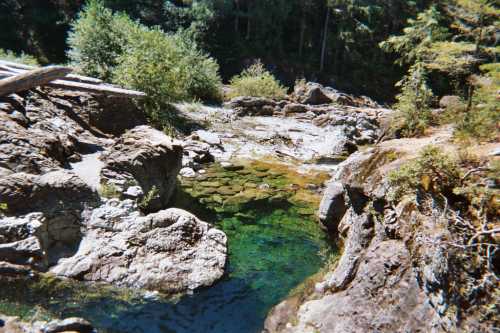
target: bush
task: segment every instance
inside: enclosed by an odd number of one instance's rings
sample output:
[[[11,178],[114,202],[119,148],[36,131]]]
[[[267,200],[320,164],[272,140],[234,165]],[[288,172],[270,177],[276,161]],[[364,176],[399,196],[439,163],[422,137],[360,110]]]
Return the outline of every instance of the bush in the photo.
[[[39,65],[37,59],[32,56],[28,55],[24,53],[17,54],[10,50],[8,50],[0,49],[0,60],[10,61],[24,64],[28,65],[32,65],[36,66]]]
[[[151,120],[161,126],[166,126],[172,117],[168,114],[173,109],[168,104],[172,102],[198,99],[218,102],[221,98],[221,80],[218,73],[219,68],[216,62],[198,49],[195,43],[189,40],[186,34],[168,35],[158,28],[150,28],[133,21],[124,14],[113,14],[109,9],[105,8],[100,0],[90,0],[74,24],[68,40],[71,49],[68,54],[77,67],[85,74],[111,80],[120,85],[145,92],[148,96],[142,103]]]
[[[218,66],[216,62],[198,50],[194,44],[185,40],[179,35],[167,35],[157,28],[149,29],[141,26],[131,37],[124,53],[118,58],[119,64],[114,73],[114,82],[127,87],[145,92],[148,96],[144,103],[150,117],[153,121],[164,125],[168,115],[163,114],[169,109],[167,104],[173,102],[198,99],[214,101],[220,101],[220,94],[221,80],[218,74]]]
[[[430,124],[432,115],[430,106],[433,100],[433,94],[431,90],[427,85],[426,81],[425,70],[422,63],[417,63],[410,68],[409,73],[403,80],[398,83],[401,88],[401,92],[397,97],[397,102],[395,106],[398,112],[395,119],[395,123],[393,126],[395,130],[400,130],[403,136],[412,136],[421,135]]]
[[[416,159],[407,163],[400,168],[389,173],[388,177],[391,188],[389,195],[390,200],[396,200],[405,195],[414,194],[418,192],[427,192],[449,194],[453,192],[454,188],[460,184],[460,168],[456,160],[449,157],[440,149],[434,146],[426,146],[420,153]]]
[[[471,103],[471,107],[464,111],[455,115],[456,128],[455,132],[455,136],[466,141],[471,139],[478,140],[491,140],[500,138],[500,115],[498,99],[498,91],[500,91],[500,63],[492,63],[481,67],[484,72],[486,72],[484,76],[476,77],[472,83],[475,87],[475,93]]]
[[[229,97],[246,96],[263,97],[279,99],[285,96],[287,92],[285,88],[279,83],[271,73],[266,70],[261,62],[257,62],[245,70],[240,74],[232,78],[230,82],[230,89]]]
[[[68,44],[70,48],[68,52],[68,56],[74,65],[83,73],[87,75],[97,77],[106,80],[110,79],[115,68],[118,64],[118,57],[123,53],[123,48],[127,42],[126,30],[122,30],[124,24],[118,24],[125,19],[123,15],[114,15],[111,10],[105,7],[101,0],[89,0],[82,11],[78,15],[77,20],[72,23],[68,38]]]

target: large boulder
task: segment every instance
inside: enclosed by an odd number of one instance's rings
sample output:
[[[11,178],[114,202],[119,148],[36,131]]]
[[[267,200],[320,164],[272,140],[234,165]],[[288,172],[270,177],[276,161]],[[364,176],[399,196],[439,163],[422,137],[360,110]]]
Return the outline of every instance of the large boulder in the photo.
[[[82,237],[81,224],[85,218],[85,214],[98,204],[99,200],[97,193],[93,192],[81,179],[71,172],[64,170],[59,170],[40,175],[34,175],[22,173],[16,173],[6,177],[0,178],[0,201],[3,205],[0,215],[0,261],[18,265],[22,265],[40,271],[46,270],[48,266],[62,257],[71,255],[75,252]]]
[[[141,187],[145,199],[143,207],[145,211],[156,211],[167,207],[176,186],[176,179],[182,165],[182,159],[183,149],[181,143],[168,137],[162,132],[147,126],[140,126],[128,131],[117,140],[110,149],[102,154],[101,159],[104,163],[101,173],[101,183],[105,186],[112,186],[118,193],[125,193],[129,187],[136,186]]]
[[[329,104],[333,102],[333,99],[327,95],[327,94],[324,90],[322,85],[315,83],[309,82],[304,85],[296,85],[294,91],[294,95],[297,101],[304,104],[314,105]]]
[[[174,293],[211,285],[223,275],[227,254],[225,234],[185,211],[172,208],[142,217],[137,211],[136,206],[131,200],[120,201],[111,198],[106,204],[94,211],[86,225],[87,232],[79,247],[78,252],[70,258],[62,259],[51,271],[59,276],[76,278],[86,281],[105,282],[117,285]]]

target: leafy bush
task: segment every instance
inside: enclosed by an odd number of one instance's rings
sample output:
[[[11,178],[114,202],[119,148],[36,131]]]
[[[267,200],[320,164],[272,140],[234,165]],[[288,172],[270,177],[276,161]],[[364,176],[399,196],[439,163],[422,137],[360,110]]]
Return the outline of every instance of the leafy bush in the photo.
[[[475,87],[475,93],[471,103],[471,108],[455,115],[456,129],[455,134],[459,139],[466,140],[474,139],[475,140],[492,140],[499,137],[500,127],[500,115],[498,99],[498,92],[500,89],[500,62],[481,66],[481,68],[487,74],[475,78],[472,83]]]
[[[238,75],[232,78],[230,82],[230,86],[231,90],[229,94],[229,98],[240,96],[250,96],[259,97],[276,98],[276,99],[284,97],[287,91],[276,79],[273,75],[264,68],[263,64],[259,61],[243,71]]]
[[[165,127],[170,125],[172,107],[167,104],[173,102],[197,99],[215,101],[221,100],[221,80],[218,72],[219,68],[216,62],[198,49],[197,45],[188,39],[188,35],[180,33],[173,35],[166,34],[158,28],[150,28],[133,21],[125,14],[114,14],[104,6],[101,0],[90,0],[74,23],[68,41],[71,48],[68,54],[77,67],[85,74],[111,80],[120,85],[145,92],[148,96],[142,103],[151,120],[158,125]]]
[[[398,111],[394,126],[396,130],[401,130],[402,136],[413,136],[422,134],[431,122],[431,110],[430,106],[433,100],[433,93],[426,83],[425,70],[422,63],[418,62],[410,68],[409,73],[403,80],[398,83],[401,88],[401,92],[397,97],[397,102],[395,107]]]
[[[32,56],[25,54],[26,53],[17,54],[10,50],[8,50],[0,49],[0,60],[10,61],[24,64],[29,65],[38,65],[38,63],[37,59]]]
[[[442,193],[447,194],[452,193],[453,189],[460,184],[460,168],[456,160],[448,156],[439,148],[430,145],[424,148],[416,159],[407,163],[400,168],[389,173],[388,177],[391,187],[391,191],[388,196],[392,200],[396,200],[405,195],[415,194],[419,191],[423,192]]]
[[[89,0],[82,11],[78,15],[77,20],[73,22],[68,37],[68,44],[70,48],[68,52],[68,56],[75,66],[84,74],[101,78],[107,80],[111,78],[114,69],[118,64],[118,57],[123,53],[123,48],[127,42],[126,30],[122,30],[124,24],[119,24],[121,20],[126,19],[121,15],[114,15],[110,9],[106,8],[101,0]]]

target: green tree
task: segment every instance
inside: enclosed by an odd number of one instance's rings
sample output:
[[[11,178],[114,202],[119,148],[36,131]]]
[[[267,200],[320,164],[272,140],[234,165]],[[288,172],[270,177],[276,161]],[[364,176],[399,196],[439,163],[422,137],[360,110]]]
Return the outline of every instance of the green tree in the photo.
[[[404,28],[402,35],[396,36],[392,36],[378,45],[385,51],[396,53],[400,56],[395,63],[401,64],[411,64],[422,60],[423,56],[436,41],[444,41],[449,35],[448,29],[441,24],[442,18],[436,6],[431,6],[429,9],[419,14],[416,19],[408,19],[408,26]]]
[[[127,31],[122,29],[125,27],[130,27],[134,24],[123,22],[129,19],[124,16],[114,15],[110,9],[106,8],[101,0],[90,0],[79,14],[77,20],[72,23],[70,32],[68,36],[68,44],[70,48],[68,52],[68,56],[74,65],[82,72],[88,75],[98,77],[106,80],[110,79],[115,68],[118,64],[118,58],[123,52],[123,48],[127,42]]]

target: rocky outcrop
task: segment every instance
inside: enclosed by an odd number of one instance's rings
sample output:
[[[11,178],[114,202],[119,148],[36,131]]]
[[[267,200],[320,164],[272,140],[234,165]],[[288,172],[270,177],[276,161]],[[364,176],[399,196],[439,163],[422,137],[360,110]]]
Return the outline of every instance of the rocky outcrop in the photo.
[[[380,108],[380,105],[368,97],[364,96],[360,96],[360,97],[347,94],[340,92],[330,87],[325,87],[320,84],[312,82],[308,82],[304,84],[298,84],[294,87],[294,91],[292,95],[292,99],[302,104],[315,105],[329,104],[334,103],[347,106],[360,107]]]
[[[2,98],[0,106],[0,263],[0,278],[30,276],[51,270],[61,276],[91,281],[107,282],[128,287],[180,292],[210,285],[223,275],[226,258],[226,239],[224,234],[186,212],[179,210],[158,211],[167,207],[176,185],[176,179],[181,166],[183,146],[160,131],[147,126],[129,127],[141,122],[123,100],[115,106],[123,107],[118,115],[126,120],[115,119],[116,124],[105,124],[113,119],[112,113],[117,111],[100,99],[87,94],[45,89]],[[124,201],[101,198],[105,193],[121,197]],[[111,140],[111,135],[125,131],[122,136]],[[160,211],[155,214],[144,216],[139,210],[147,212]],[[205,140],[212,140],[201,133]]]
[[[87,281],[105,282],[117,285],[174,293],[211,285],[223,275],[226,259],[226,238],[225,234],[187,212],[173,208],[145,216],[138,214],[137,208],[131,200],[120,202],[113,198],[94,211],[86,225],[87,231],[76,254],[69,258],[60,260],[51,270],[55,275],[75,278]]]
[[[25,322],[16,317],[9,317],[0,315],[0,333],[59,333],[64,332],[87,333],[92,333],[97,332],[89,322],[81,318],[67,318],[63,320],[53,320],[49,322],[37,321]]]
[[[433,139],[415,139],[413,143],[403,144],[403,140],[390,141],[362,153],[358,152],[339,165],[324,195],[318,214],[321,222],[333,237],[340,239],[343,246],[342,254],[337,263],[324,273],[313,289],[298,297],[294,296],[278,305],[270,312],[265,325],[265,332],[312,332],[344,333],[353,332],[429,332],[490,331],[492,323],[476,313],[477,308],[473,307],[467,315],[468,307],[459,301],[458,291],[451,287],[461,275],[458,260],[461,251],[448,245],[445,240],[454,239],[448,228],[448,223],[434,213],[429,214],[418,208],[414,200],[400,200],[395,206],[387,197],[390,188],[387,173],[398,168],[421,148],[424,141],[438,142],[437,137]],[[462,279],[468,283],[477,278],[472,275]]]
[[[159,131],[147,126],[140,126],[128,131],[117,140],[100,158],[104,163],[101,173],[101,182],[107,186],[111,186],[119,193],[127,193],[128,188],[139,186],[146,198],[142,208],[147,211],[156,211],[167,206],[175,188],[176,178],[181,166],[183,150],[181,144]]]

